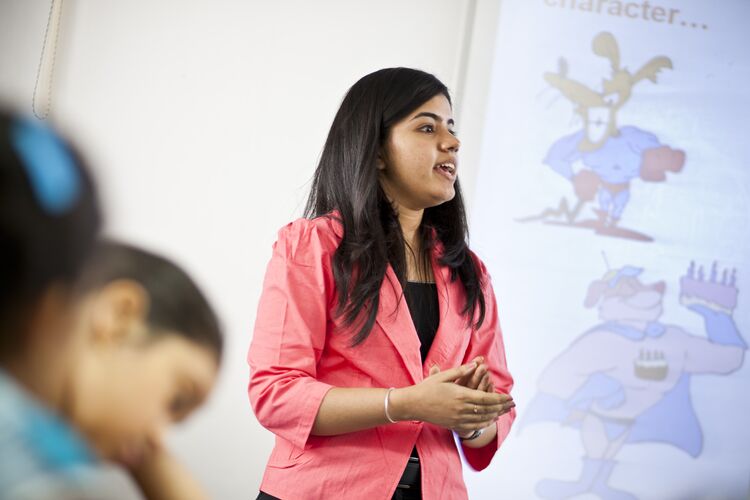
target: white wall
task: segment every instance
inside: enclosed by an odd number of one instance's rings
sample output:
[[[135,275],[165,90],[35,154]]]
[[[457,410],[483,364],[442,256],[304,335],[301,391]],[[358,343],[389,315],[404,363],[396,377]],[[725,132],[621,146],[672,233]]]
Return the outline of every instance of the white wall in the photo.
[[[249,344],[263,275],[278,228],[300,215],[310,179],[334,113],[347,88],[366,73],[384,67],[400,65],[426,69],[454,87],[459,78],[467,12],[474,12],[471,0],[315,0],[236,1],[229,0],[65,0],[51,118],[65,126],[85,147],[99,177],[107,213],[107,232],[166,253],[185,265],[208,291],[226,325],[227,351],[218,386],[208,404],[170,437],[176,451],[217,499],[254,498],[273,437],[258,425],[247,402],[245,353]],[[29,110],[49,4],[48,0],[0,0],[0,98]],[[473,170],[468,164],[461,174],[469,186],[473,185]],[[470,138],[464,137],[466,156],[476,158]]]

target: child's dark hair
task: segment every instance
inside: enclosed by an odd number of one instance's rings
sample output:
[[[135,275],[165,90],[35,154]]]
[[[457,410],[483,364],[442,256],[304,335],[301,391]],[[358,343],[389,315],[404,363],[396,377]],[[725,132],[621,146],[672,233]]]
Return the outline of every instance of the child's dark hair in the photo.
[[[34,307],[45,291],[55,284],[71,287],[95,240],[100,224],[100,210],[93,182],[80,156],[70,144],[45,125],[35,120],[22,118],[0,110],[0,359],[4,359],[17,353],[24,345],[28,323],[33,315]]]
[[[183,269],[166,258],[128,244],[109,240],[98,242],[83,272],[77,287],[78,293],[86,293],[100,288],[116,280],[131,280],[141,285],[149,295],[149,308],[146,320],[154,334],[177,334],[208,348],[216,354],[217,362],[220,361],[223,348],[223,339],[219,322],[210,304],[199,288]]]

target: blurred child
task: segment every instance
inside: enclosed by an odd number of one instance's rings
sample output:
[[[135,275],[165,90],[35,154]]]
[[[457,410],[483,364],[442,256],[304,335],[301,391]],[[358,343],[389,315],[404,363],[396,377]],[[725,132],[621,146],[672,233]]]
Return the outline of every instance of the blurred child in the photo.
[[[147,499],[201,500],[207,496],[162,446],[162,432],[168,424],[182,420],[203,402],[214,383],[222,351],[222,339],[216,315],[199,289],[181,269],[165,259],[127,245],[95,241],[100,217],[92,181],[70,145],[44,125],[0,113],[0,499],[61,499],[108,498],[107,491],[98,491],[90,473],[100,458],[125,465]]]
[[[47,127],[37,122],[0,112],[0,497],[4,499],[25,498],[67,498],[66,492],[77,495],[80,486],[76,471],[93,459],[84,441],[60,416],[66,391],[64,383],[75,362],[75,343],[71,341],[75,321],[73,284],[94,242],[100,222],[100,214],[94,186],[79,156],[68,143]]]
[[[81,295],[75,336],[81,343],[79,361],[70,373],[64,405],[66,415],[83,433],[99,455],[127,467],[147,498],[185,500],[205,497],[200,488],[169,454],[162,444],[162,434],[168,425],[182,420],[202,403],[214,385],[222,350],[222,338],[217,319],[206,299],[186,273],[168,260],[134,247],[119,243],[105,242],[98,245],[78,285]]]

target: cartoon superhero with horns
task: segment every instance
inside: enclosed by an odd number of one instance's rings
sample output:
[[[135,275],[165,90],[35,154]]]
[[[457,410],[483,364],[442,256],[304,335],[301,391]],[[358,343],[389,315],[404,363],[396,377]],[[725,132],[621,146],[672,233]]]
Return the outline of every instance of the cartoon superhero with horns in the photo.
[[[666,180],[666,172],[680,172],[685,162],[685,153],[660,143],[656,135],[633,126],[619,126],[617,120],[618,111],[630,100],[634,86],[647,79],[656,84],[658,71],[672,68],[671,60],[664,56],[654,57],[634,73],[621,66],[618,45],[612,33],[602,32],[593,39],[593,53],[610,61],[611,77],[603,80],[603,90],[598,92],[569,77],[567,62],[561,58],[558,73],[545,73],[544,80],[575,105],[575,113],[583,120],[583,129],[561,138],[551,146],[543,162],[571,182],[577,200],[571,209],[566,199],[562,199],[558,207],[545,209],[541,214],[519,219],[523,222],[542,220],[547,223],[590,228],[601,234],[651,242],[650,236],[620,227],[619,222],[630,199],[630,183],[637,178],[647,182],[661,182]],[[596,219],[578,220],[582,210],[587,202],[595,203]]]

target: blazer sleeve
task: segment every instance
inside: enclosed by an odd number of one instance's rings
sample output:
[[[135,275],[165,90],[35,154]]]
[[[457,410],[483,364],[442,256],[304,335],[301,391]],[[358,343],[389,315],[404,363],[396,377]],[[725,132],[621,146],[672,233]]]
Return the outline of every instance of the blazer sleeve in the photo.
[[[300,448],[304,448],[310,434],[322,400],[332,386],[316,379],[316,368],[325,344],[328,320],[328,306],[334,292],[330,267],[330,254],[326,254],[320,235],[313,226],[314,222],[302,219],[280,229],[266,273],[257,313],[253,337],[248,354],[250,373],[248,392],[252,407],[261,425]]]
[[[475,257],[480,276],[484,286],[486,308],[484,321],[480,328],[474,330],[463,363],[467,363],[477,356],[481,355],[485,357],[496,392],[503,394],[509,394],[513,386],[513,379],[508,370],[503,339],[498,317],[496,300],[489,275],[483,263]],[[515,407],[496,421],[497,431],[497,436],[495,440],[480,448],[461,446],[465,459],[472,468],[478,471],[485,469],[490,463],[495,453],[509,433],[516,416]]]

